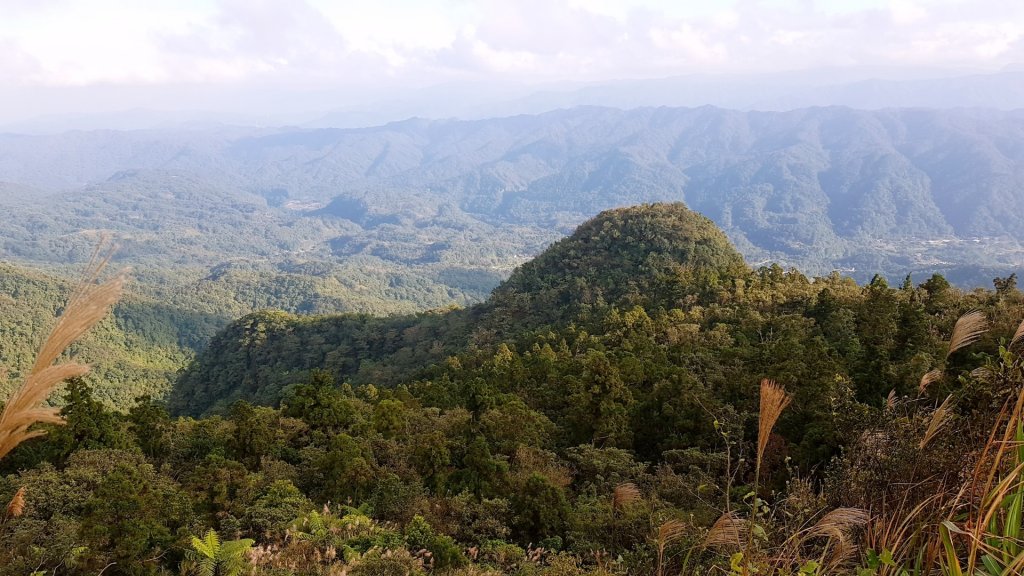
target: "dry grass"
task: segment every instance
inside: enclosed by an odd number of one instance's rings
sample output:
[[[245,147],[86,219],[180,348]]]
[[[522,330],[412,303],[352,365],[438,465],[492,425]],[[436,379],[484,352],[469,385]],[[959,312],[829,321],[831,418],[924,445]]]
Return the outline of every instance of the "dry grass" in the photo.
[[[922,538],[922,532],[933,520],[937,511],[945,510],[947,504],[948,494],[942,491],[927,497],[919,502],[912,502],[909,491],[904,494],[902,499],[891,508],[884,507],[877,511],[865,528],[865,547],[874,550],[889,550],[896,560],[896,566],[880,566],[878,576],[892,576],[901,574],[902,566],[912,561],[924,545]],[[927,549],[925,557],[932,557]]]
[[[975,379],[982,382],[987,382],[993,377],[994,373],[989,367],[985,366],[981,366],[974,369],[970,372],[970,376]]]
[[[848,537],[855,529],[865,526],[870,518],[868,511],[860,508],[842,507],[833,510],[828,513],[806,531],[806,538],[821,537]]]
[[[641,494],[637,486],[631,482],[625,482],[616,486],[613,491],[612,500],[612,506],[613,510],[617,511],[628,505],[635,503],[641,499]]]
[[[675,519],[670,519],[663,523],[658,527],[656,539],[660,550],[684,536],[686,526],[682,521]]]
[[[771,431],[780,416],[787,406],[791,403],[792,399],[786,392],[771,379],[763,379],[760,386],[760,404],[757,461],[759,466],[763,458],[763,454],[768,442]]]
[[[949,395],[937,409],[933,412],[924,435],[919,444],[919,449],[923,449],[930,444],[945,425],[949,423],[953,416],[951,408],[952,395]]]
[[[31,430],[32,426],[39,423],[63,424],[58,409],[40,406],[61,382],[67,379],[84,375],[90,369],[86,365],[70,362],[54,365],[59,356],[75,341],[101,320],[122,294],[125,278],[123,273],[99,285],[97,279],[108,262],[113,251],[101,244],[94,253],[82,281],[72,294],[63,313],[38,352],[36,361],[21,387],[12,394],[0,415],[0,459],[23,441],[45,434],[43,430]]]
[[[675,519],[670,519],[663,523],[658,527],[656,535],[657,549],[657,575],[660,576],[664,573],[664,553],[667,546],[683,537],[686,526],[682,521]]]
[[[1011,349],[1019,346],[1024,340],[1024,319],[1018,326],[1010,342],[1009,346]]]
[[[22,515],[25,505],[25,488],[21,486],[7,506],[6,510],[5,519],[11,519],[16,518]]]
[[[954,327],[950,340],[947,354],[947,358],[957,351],[962,349],[978,341],[981,337],[989,328],[989,324],[983,312],[975,310],[966,313],[959,318]]]
[[[1024,437],[1024,389],[1020,389],[1016,398],[1007,399],[995,422],[970,481],[958,494],[954,506],[976,494],[982,495],[979,502],[971,503],[967,552],[965,573],[972,574],[982,556],[988,553],[1006,554],[1006,550],[999,550],[1001,542],[1014,552],[1003,558],[1008,560],[1005,573],[1010,574],[1024,573],[1024,553],[1021,549],[1020,530],[1020,499],[1024,499],[1024,458],[1021,454],[1021,444]],[[997,524],[1002,524],[1002,533],[990,531]],[[953,526],[951,517],[945,524]],[[1000,516],[1002,522],[993,522]],[[1012,498],[1013,504],[1007,504]]]
[[[703,542],[704,547],[723,548],[739,548],[747,536],[749,528],[747,522],[734,512],[728,512],[719,517],[709,530]]]
[[[924,393],[934,383],[942,379],[944,371],[940,369],[933,369],[922,376],[919,383],[919,392]]]

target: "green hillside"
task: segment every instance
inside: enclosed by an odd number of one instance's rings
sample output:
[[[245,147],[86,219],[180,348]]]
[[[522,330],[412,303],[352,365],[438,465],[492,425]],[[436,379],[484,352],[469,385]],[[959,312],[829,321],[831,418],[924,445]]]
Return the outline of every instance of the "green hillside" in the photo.
[[[133,404],[136,397],[147,394],[157,398],[167,395],[178,372],[227,321],[226,317],[189,311],[131,293],[116,306],[111,316],[72,349],[71,353],[93,367],[86,379],[94,388],[96,397],[113,407],[124,408]],[[0,383],[0,395],[6,396],[34,363],[37,349],[53,325],[73,287],[70,281],[27,269],[0,263],[0,364],[4,369]]]
[[[131,297],[77,351],[104,375],[119,370],[128,383],[101,379],[70,383],[63,395],[65,425],[22,444],[0,460],[0,502],[12,502],[0,524],[0,576],[43,570],[79,576],[99,573],[152,575],[193,570],[197,551],[260,576],[314,575],[589,576],[742,574],[867,576],[888,573],[942,574],[951,562],[969,563],[971,540],[948,538],[951,531],[984,530],[985,548],[985,575],[1014,573],[1024,489],[1019,450],[1000,450],[1001,438],[1022,437],[1024,395],[1019,338],[1011,341],[1024,310],[1015,276],[994,279],[995,290],[960,291],[940,276],[911,279],[893,287],[880,277],[863,286],[837,274],[812,279],[777,265],[750,270],[710,221],[678,204],[652,204],[604,212],[515,272],[486,302],[471,307],[400,316],[249,314],[218,333],[177,381],[169,407],[149,398],[115,413],[96,397],[143,386],[156,368],[155,353],[182,345],[181,312]],[[6,303],[30,303],[6,343],[40,332],[64,286],[53,279],[6,267]],[[995,479],[987,488],[972,482],[981,475]],[[967,524],[986,513],[988,524]]]
[[[558,402],[547,415],[557,422],[564,422],[567,398],[561,387],[588,369],[581,358],[592,352],[611,353],[614,376],[650,394],[663,382],[690,383],[722,395],[720,401],[737,402],[735,383],[770,375],[821,398],[839,377],[850,381],[861,400],[879,399],[891,390],[910,391],[927,365],[939,361],[944,331],[974,296],[956,296],[950,288],[891,288],[880,278],[864,288],[838,275],[813,279],[775,266],[751,271],[710,221],[678,204],[655,204],[604,212],[512,274],[486,302],[463,309],[397,317],[338,316],[304,317],[267,311],[244,317],[219,334],[181,377],[171,397],[171,409],[188,415],[223,410],[238,398],[275,406],[289,387],[307,380],[312,369],[325,369],[340,382],[386,386],[426,386],[435,395],[452,393],[435,389],[438,381],[468,385],[466,380],[490,378],[465,367],[493,370],[491,354],[511,353],[517,366],[553,354],[564,361],[553,374],[543,370],[531,378],[516,372],[515,385]],[[646,373],[648,366],[667,369]],[[884,376],[874,370],[885,364]]]
[[[602,311],[611,306],[671,307],[709,296],[751,273],[723,234],[710,221],[679,204],[662,204],[608,211],[581,226],[573,235],[555,244],[538,257],[520,267],[485,302],[465,310],[442,311],[402,317],[332,316],[305,318],[278,312],[261,312],[242,318],[216,337],[194,366],[185,372],[171,400],[172,409],[199,414],[216,405],[222,408],[239,398],[267,404],[277,403],[284,387],[306,378],[310,369],[322,367],[357,382],[393,385],[406,381],[416,372],[471,344],[490,344],[547,326],[561,326],[590,310]]]

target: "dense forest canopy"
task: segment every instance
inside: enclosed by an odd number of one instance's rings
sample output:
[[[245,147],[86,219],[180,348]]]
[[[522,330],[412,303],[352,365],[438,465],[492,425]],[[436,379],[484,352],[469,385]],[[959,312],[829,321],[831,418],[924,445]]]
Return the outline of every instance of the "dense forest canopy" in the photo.
[[[106,377],[71,381],[61,394],[65,424],[22,444],[0,461],[0,501],[12,502],[0,523],[0,573],[135,574],[235,570],[264,574],[475,575],[743,574],[885,574],[943,562],[935,553],[941,526],[972,529],[958,514],[984,506],[956,496],[995,426],[1012,433],[1018,414],[1006,417],[1024,383],[1019,356],[1024,299],[1013,275],[994,279],[993,290],[960,291],[939,274],[891,285],[881,276],[861,285],[836,273],[815,279],[777,265],[751,269],[712,221],[677,203],[606,210],[517,270],[482,304],[409,315],[301,315],[269,310],[249,314],[218,331],[179,377],[166,405],[158,387],[123,386],[112,410]],[[72,355],[126,369],[129,352],[145,358],[197,345],[183,336],[218,324],[129,295]],[[38,274],[3,268],[8,304],[31,303],[3,340],[25,340],[59,308],[63,287]],[[883,536],[902,521],[919,527],[901,539]],[[28,345],[12,353],[22,367],[32,360]],[[1003,575],[1015,557],[990,557]],[[1014,520],[1001,513],[991,526],[1012,527]],[[959,540],[951,558],[970,556]],[[997,458],[994,475],[1012,480]],[[129,382],[148,377],[124,371]]]
[[[87,380],[94,388],[95,396],[113,407],[126,408],[140,395],[167,396],[179,370],[231,319],[222,315],[191,311],[133,293],[119,302],[110,317],[74,346],[73,354],[94,366]],[[0,367],[0,397],[6,397],[32,366],[43,336],[54,325],[54,317],[61,312],[74,286],[72,281],[0,262]]]

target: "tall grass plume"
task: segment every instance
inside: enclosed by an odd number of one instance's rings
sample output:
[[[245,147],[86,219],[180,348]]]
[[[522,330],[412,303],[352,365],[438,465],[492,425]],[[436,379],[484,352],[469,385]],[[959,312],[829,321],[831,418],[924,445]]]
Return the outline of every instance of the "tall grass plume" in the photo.
[[[983,312],[977,310],[973,310],[962,315],[957,321],[952,332],[947,353],[947,358],[956,352],[978,341],[981,337],[989,328],[989,324]]]
[[[772,430],[784,410],[791,403],[792,399],[785,391],[772,380],[766,379],[761,381],[760,390],[759,426],[758,437],[757,464],[759,468]]]
[[[88,365],[72,362],[53,364],[67,348],[105,317],[111,308],[121,298],[126,277],[123,272],[103,283],[98,283],[98,278],[110,260],[114,248],[102,241],[94,252],[80,283],[71,295],[63,312],[38,352],[35,362],[20,388],[11,395],[0,414],[0,458],[4,457],[23,441],[46,434],[44,430],[32,429],[34,425],[42,423],[64,424],[58,408],[40,406],[59,384],[68,379],[84,375],[89,369]]]

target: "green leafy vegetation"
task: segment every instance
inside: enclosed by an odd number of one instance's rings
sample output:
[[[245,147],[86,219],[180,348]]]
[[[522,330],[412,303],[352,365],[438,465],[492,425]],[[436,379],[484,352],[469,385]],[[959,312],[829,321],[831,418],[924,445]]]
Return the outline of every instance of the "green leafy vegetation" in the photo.
[[[62,427],[23,443],[0,461],[0,501],[11,502],[0,523],[0,575],[50,571],[71,574],[342,574],[561,575],[692,574],[770,575],[1013,574],[1020,566],[1024,376],[1024,298],[1013,277],[997,278],[993,290],[962,291],[938,275],[890,286],[881,276],[862,286],[837,274],[815,278],[776,266],[751,270],[710,221],[676,203],[606,211],[517,271],[485,302],[468,308],[383,318],[364,315],[306,316],[266,311],[244,317],[219,333],[178,381],[168,404],[145,396],[120,413],[96,401],[91,383],[73,380],[63,392]]]
[[[133,294],[121,300],[115,307],[112,315],[100,323],[98,327],[72,347],[70,352],[93,367],[85,379],[94,387],[96,396],[110,406],[128,408],[139,395],[166,396],[177,377],[177,372],[229,320],[220,315],[191,311],[155,301],[149,297]],[[36,271],[0,263],[0,367],[0,395],[7,396],[32,367],[39,347],[74,288],[72,282]]]

